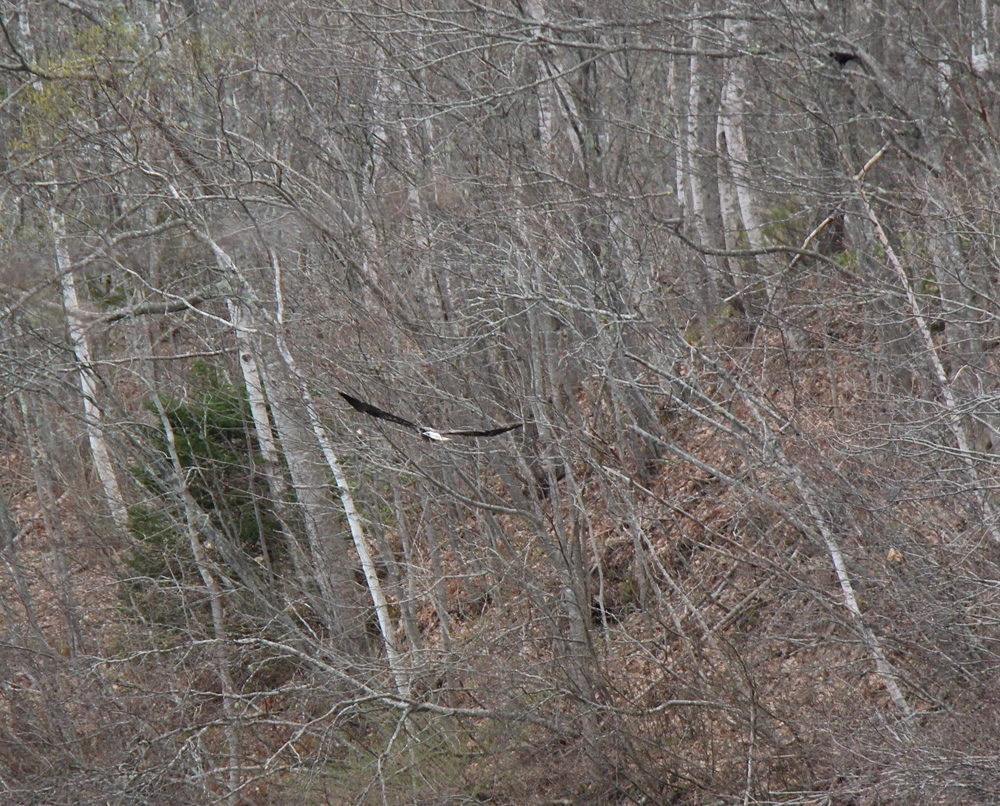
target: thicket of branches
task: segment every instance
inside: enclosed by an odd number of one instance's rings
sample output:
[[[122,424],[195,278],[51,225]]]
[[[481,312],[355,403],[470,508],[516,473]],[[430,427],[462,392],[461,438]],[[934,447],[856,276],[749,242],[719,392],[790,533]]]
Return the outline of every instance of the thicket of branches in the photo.
[[[997,22],[988,4],[666,2],[360,3],[18,2],[0,3],[0,230],[0,464],[0,803],[20,803],[987,804],[1000,798],[996,685],[1000,565],[997,198],[1000,181]],[[419,423],[443,428],[524,425],[497,438],[434,442],[345,406],[341,390]]]

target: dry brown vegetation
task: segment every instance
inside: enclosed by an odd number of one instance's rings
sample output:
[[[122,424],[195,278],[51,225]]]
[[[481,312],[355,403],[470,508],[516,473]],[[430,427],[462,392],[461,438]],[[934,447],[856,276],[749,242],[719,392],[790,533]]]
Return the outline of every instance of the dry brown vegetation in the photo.
[[[0,804],[506,804],[510,806],[991,804],[1000,799],[996,684],[1000,545],[996,189],[999,185],[996,23],[986,5],[953,3],[933,13],[896,3],[876,7],[717,2],[592,4],[563,2],[282,4],[244,0],[225,5],[2,3],[0,217]],[[436,442],[345,405],[339,391],[439,429],[523,424],[501,436]]]

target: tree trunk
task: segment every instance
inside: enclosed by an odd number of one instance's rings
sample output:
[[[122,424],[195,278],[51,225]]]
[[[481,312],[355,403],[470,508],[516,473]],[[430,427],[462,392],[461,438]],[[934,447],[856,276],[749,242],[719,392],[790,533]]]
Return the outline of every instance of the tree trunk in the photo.
[[[113,462],[106,443],[102,422],[103,414],[97,402],[97,376],[92,363],[90,350],[86,335],[86,321],[78,299],[68,247],[65,238],[63,214],[52,207],[49,211],[49,222],[53,232],[56,266],[68,328],[70,342],[76,359],[83,402],[84,420],[93,461],[103,489],[105,500],[118,529],[124,532],[127,528],[128,516],[115,473]]]

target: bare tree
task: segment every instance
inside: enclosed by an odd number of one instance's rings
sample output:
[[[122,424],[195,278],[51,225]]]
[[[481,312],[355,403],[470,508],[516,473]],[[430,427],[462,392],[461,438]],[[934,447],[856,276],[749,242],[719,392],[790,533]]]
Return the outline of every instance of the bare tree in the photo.
[[[4,731],[0,776],[14,801],[273,803],[292,797],[360,802],[798,803],[810,801],[995,802],[998,759],[982,750],[999,731],[989,716],[995,667],[997,386],[995,20],[983,4],[954,2],[932,13],[903,4],[808,6],[706,0],[669,4],[532,2],[309,6],[240,1],[226,8],[176,3],[110,10],[91,5],[7,3],[0,34],[2,291],[0,295],[0,428]],[[478,424],[495,437],[428,443],[398,421],[364,418],[338,392],[377,402],[407,423]]]

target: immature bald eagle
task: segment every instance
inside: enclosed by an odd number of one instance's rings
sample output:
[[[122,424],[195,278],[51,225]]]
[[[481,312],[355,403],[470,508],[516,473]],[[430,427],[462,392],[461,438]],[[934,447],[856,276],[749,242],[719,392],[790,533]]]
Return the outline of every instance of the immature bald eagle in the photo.
[[[524,426],[519,422],[487,430],[467,429],[441,430],[418,425],[397,415],[390,413],[342,392],[338,393],[354,409],[369,416],[390,421],[415,430],[426,440],[443,442],[449,441],[452,436],[467,437],[493,437]]]

